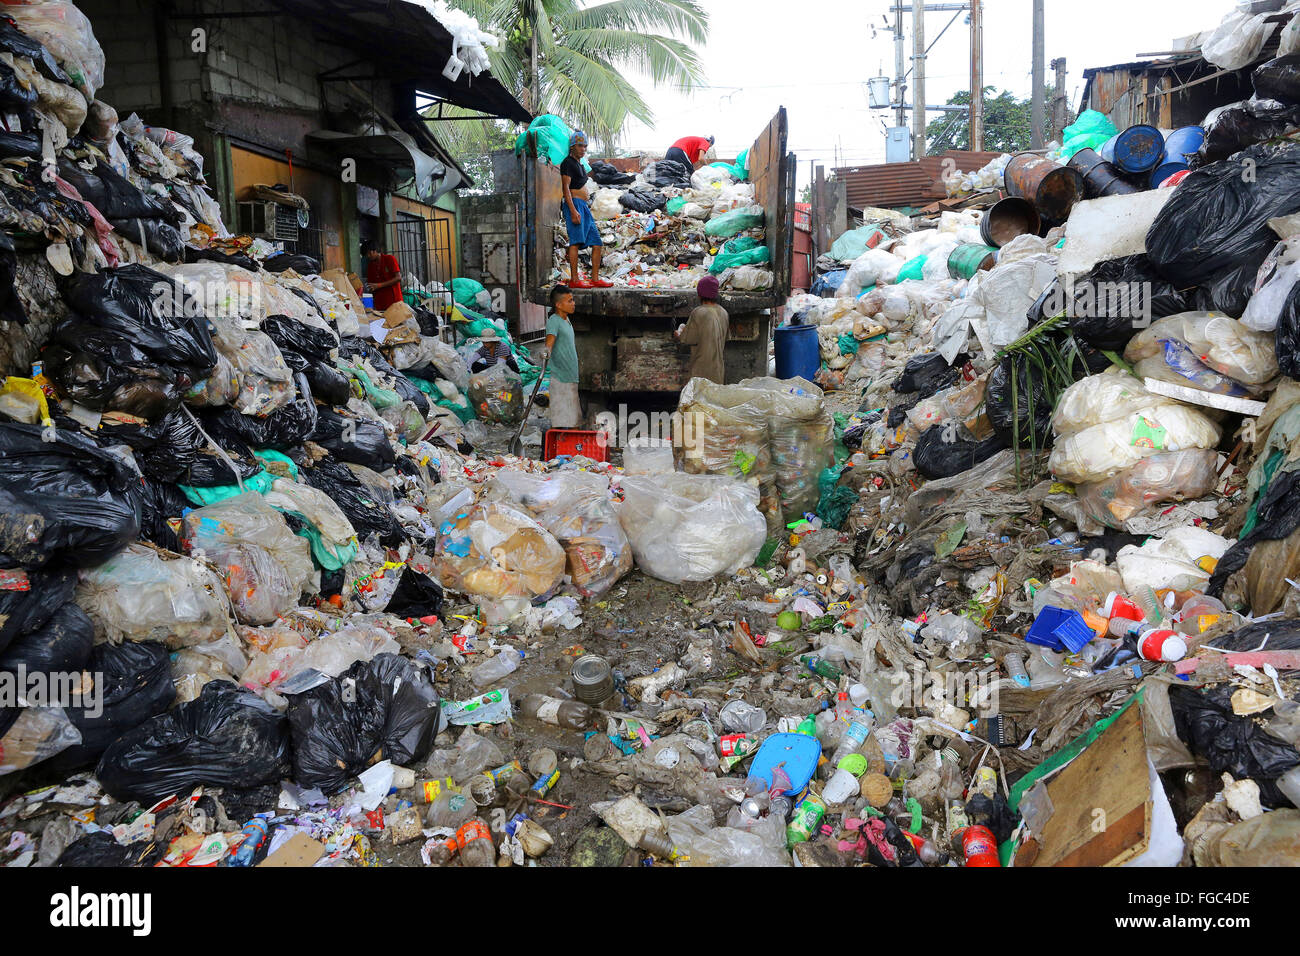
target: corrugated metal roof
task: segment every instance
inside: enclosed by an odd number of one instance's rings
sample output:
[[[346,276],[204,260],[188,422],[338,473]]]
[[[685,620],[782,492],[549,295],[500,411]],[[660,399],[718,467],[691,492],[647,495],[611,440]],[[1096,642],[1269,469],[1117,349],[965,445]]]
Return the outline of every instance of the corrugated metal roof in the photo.
[[[977,170],[1002,154],[995,152],[947,151],[912,162],[841,168],[834,169],[834,178],[845,183],[847,204],[857,209],[873,206],[889,208],[908,206],[921,206],[947,195],[941,181],[945,160],[952,160],[962,172]]]

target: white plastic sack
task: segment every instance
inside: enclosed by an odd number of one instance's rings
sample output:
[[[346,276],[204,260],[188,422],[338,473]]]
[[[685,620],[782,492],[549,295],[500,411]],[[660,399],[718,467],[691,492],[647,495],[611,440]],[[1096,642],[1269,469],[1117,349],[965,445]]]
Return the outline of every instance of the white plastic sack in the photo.
[[[1188,406],[1168,402],[1140,408],[1127,416],[1106,421],[1057,440],[1049,460],[1050,469],[1058,478],[1073,482],[1089,482],[1100,481],[1132,466],[1145,457],[1164,451],[1215,447],[1221,436],[1220,428],[1208,417]]]
[[[599,221],[614,219],[625,211],[619,202],[621,191],[613,188],[600,188],[591,204],[591,210],[593,218]]]
[[[618,509],[619,520],[629,540],[637,566],[651,576],[673,583],[707,580],[721,573],[730,574],[750,565],[767,539],[767,524],[757,507],[760,495],[753,486],[724,476],[666,474],[624,477],[621,483],[625,497]]]
[[[693,188],[702,190],[715,188],[722,185],[734,182],[734,178],[730,172],[722,167],[704,166],[692,173],[691,182]]]
[[[1247,328],[1258,332],[1273,333],[1295,285],[1300,279],[1300,260],[1288,264],[1282,265],[1262,286],[1250,299],[1241,318],[1241,323]]]
[[[1215,563],[1235,542],[1193,525],[1175,528],[1162,539],[1150,539],[1141,546],[1127,545],[1117,553],[1116,562],[1127,591],[1131,594],[1143,587],[1159,590],[1169,588],[1177,590],[1204,590],[1211,573],[1198,563],[1207,558]]]
[[[896,281],[898,273],[903,263],[894,255],[879,249],[869,249],[851,263],[844,281],[837,293],[840,296],[857,297],[864,289],[874,285],[892,284]]]
[[[1051,256],[1033,256],[1005,265],[998,265],[984,276],[972,298],[987,314],[989,344],[996,349],[1011,344],[1028,330],[1028,311],[1048,284],[1056,277],[1056,259]]]
[[[1253,16],[1239,9],[1228,15],[1202,44],[1201,55],[1207,61],[1224,70],[1235,71],[1248,65],[1257,58],[1277,25],[1265,22],[1271,14],[1264,13]]]
[[[1189,346],[1201,363],[1218,373],[1246,385],[1257,385],[1267,382],[1278,374],[1273,335],[1262,331],[1255,331],[1236,319],[1216,312],[1188,312],[1161,318],[1129,341],[1124,353],[1126,360],[1135,362],[1163,354],[1162,341],[1172,338]]]

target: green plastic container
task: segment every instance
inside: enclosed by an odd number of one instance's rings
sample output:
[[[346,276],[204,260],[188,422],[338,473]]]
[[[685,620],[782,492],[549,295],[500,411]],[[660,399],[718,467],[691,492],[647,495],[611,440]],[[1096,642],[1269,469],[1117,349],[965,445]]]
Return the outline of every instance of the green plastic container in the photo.
[[[991,269],[995,263],[997,251],[995,247],[972,243],[964,243],[955,247],[948,257],[948,269],[950,277],[957,279],[971,279],[978,271]]]

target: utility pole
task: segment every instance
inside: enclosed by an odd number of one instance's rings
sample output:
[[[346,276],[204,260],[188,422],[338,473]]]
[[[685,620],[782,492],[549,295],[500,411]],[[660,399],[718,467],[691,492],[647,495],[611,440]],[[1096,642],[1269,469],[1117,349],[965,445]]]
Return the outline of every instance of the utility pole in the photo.
[[[907,120],[905,104],[906,83],[905,78],[906,67],[905,62],[905,43],[903,27],[903,0],[897,0],[894,8],[895,16],[896,87],[897,101],[896,126],[903,127],[907,125]]]
[[[970,150],[975,151],[983,151],[983,109],[982,94],[983,80],[982,19],[981,0],[970,0],[970,15],[971,99],[969,123],[970,129]]]
[[[924,20],[925,10],[925,0],[912,0],[913,34],[913,66],[914,76],[913,103],[913,159],[920,159],[926,156],[925,127],[926,123],[925,84],[925,63],[926,57]]]
[[[1043,136],[1043,127],[1045,118],[1044,15],[1044,0],[1033,0],[1032,25],[1032,91],[1031,114],[1031,149],[1042,149],[1044,145]]]
[[[1068,99],[1066,89],[1066,58],[1061,57],[1051,60],[1051,66],[1055,73],[1055,83],[1052,114],[1052,127],[1053,139],[1059,141],[1061,138],[1068,119]]]

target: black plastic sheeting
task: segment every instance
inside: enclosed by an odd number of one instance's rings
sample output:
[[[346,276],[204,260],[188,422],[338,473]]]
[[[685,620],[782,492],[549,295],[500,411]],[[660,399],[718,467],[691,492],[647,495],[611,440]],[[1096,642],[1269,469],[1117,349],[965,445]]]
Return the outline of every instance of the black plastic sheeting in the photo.
[[[72,600],[77,581],[76,572],[70,570],[27,570],[29,590],[0,589],[0,651],[6,650],[13,641],[23,635],[32,633],[44,627],[57,611]]]
[[[1069,325],[1078,339],[1096,348],[1121,352],[1138,330],[1138,320],[1145,322],[1149,316],[1140,314],[1148,308],[1150,321],[1196,309],[1196,289],[1194,285],[1181,290],[1157,273],[1148,256],[1142,254],[1099,262],[1087,275],[1075,281]]]
[[[1270,99],[1293,105],[1300,104],[1300,54],[1290,54],[1275,58],[1264,63],[1255,69],[1252,79],[1256,97],[1260,99]]]
[[[282,253],[265,260],[264,267],[268,272],[277,273],[283,272],[291,269],[301,275],[310,275],[319,274],[321,270],[320,262],[313,257],[303,254]]]
[[[431,751],[441,717],[438,695],[429,672],[408,659],[395,654],[380,654],[370,661],[358,661],[341,676],[290,698],[287,718],[292,729],[294,780],[301,786],[321,788],[325,793],[335,793],[349,785],[355,776],[365,770],[378,755],[403,767],[424,758]]]
[[[1266,807],[1284,807],[1292,805],[1277,787],[1275,780],[1300,763],[1300,751],[1263,730],[1251,717],[1234,715],[1231,703],[1232,686],[1226,683],[1209,688],[1172,687],[1168,693],[1177,735],[1193,753],[1206,759],[1215,774],[1227,772],[1237,779],[1250,778],[1259,785],[1261,801]]]
[[[57,672],[70,673],[80,672],[92,653],[94,638],[94,625],[88,616],[76,604],[68,603],[57,609],[45,624],[31,632],[20,636],[10,643],[0,655],[0,670],[16,672],[21,666],[28,674]]]
[[[995,435],[983,441],[977,441],[963,435],[965,430],[948,429],[946,422],[929,427],[920,437],[913,452],[913,458],[917,471],[924,477],[930,480],[949,477],[966,471],[991,457],[1009,445],[1000,436]]]
[[[332,455],[340,460],[362,465],[381,473],[394,465],[395,453],[383,427],[374,421],[342,415],[330,408],[320,408],[315,429],[310,435],[310,440],[328,450]]]
[[[289,770],[288,722],[280,712],[257,696],[227,681],[215,680],[204,685],[199,697],[145,722],[122,735],[106,748],[96,768],[96,776],[106,792],[118,800],[136,800],[147,806],[173,793],[185,793],[199,785],[246,788],[280,780]]]
[[[1016,394],[1013,402],[1012,387],[1012,357],[1008,356],[997,365],[990,375],[986,391],[985,406],[991,424],[996,434],[1010,447],[1015,437],[1015,423],[1019,421],[1019,439],[1022,447],[1029,446],[1034,436],[1040,448],[1048,446],[1053,438],[1051,419],[1054,407],[1040,381],[1030,376],[1028,360],[1022,357],[1016,363]]]

